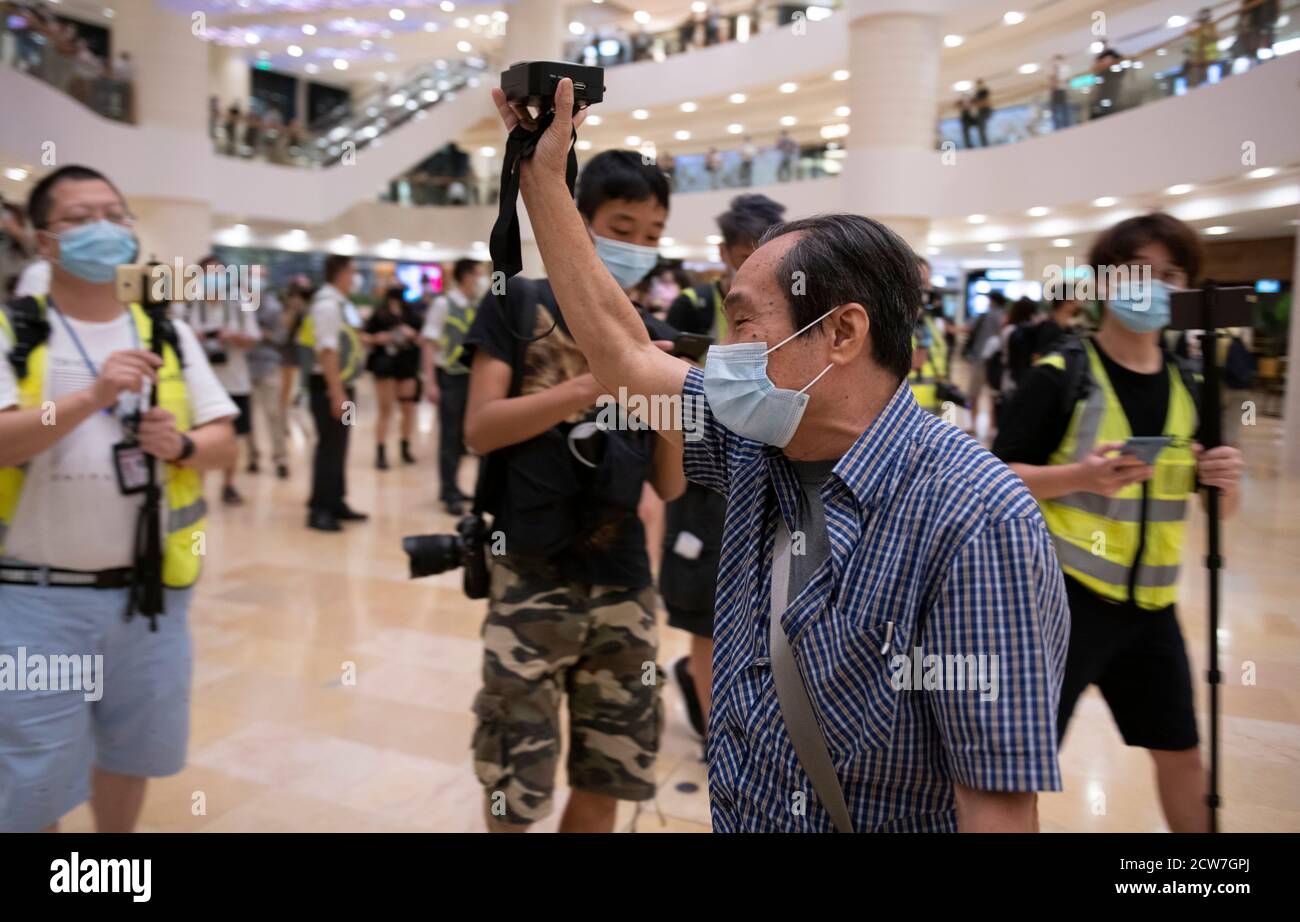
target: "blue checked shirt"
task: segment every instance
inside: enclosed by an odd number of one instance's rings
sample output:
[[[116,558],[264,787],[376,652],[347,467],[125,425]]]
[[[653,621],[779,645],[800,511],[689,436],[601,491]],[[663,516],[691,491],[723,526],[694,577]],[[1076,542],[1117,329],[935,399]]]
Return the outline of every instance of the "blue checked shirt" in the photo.
[[[918,407],[905,383],[837,465],[821,490],[831,553],[806,586],[790,585],[791,602],[782,620],[831,754],[856,831],[956,831],[954,784],[992,791],[1059,790],[1056,714],[1069,634],[1069,612],[1052,540],[1034,500],[1015,474],[968,436]],[[710,796],[714,831],[833,831],[833,825],[800,765],[782,720],[769,662],[769,595],[777,514],[793,529],[800,484],[781,450],[739,437],[718,423],[707,409],[701,370],[691,369],[683,386],[687,404],[703,410],[697,439],[685,441],[686,476],[729,497],[716,597],[714,676],[708,747]]]

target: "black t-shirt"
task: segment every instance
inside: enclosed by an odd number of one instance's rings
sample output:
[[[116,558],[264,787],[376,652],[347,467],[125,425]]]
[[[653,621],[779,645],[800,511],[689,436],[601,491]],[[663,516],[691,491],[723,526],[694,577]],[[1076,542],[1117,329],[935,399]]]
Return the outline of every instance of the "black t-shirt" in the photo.
[[[693,289],[698,302],[692,300],[690,295],[683,292],[670,305],[667,315],[667,323],[679,332],[700,335],[713,335],[716,308],[715,303],[715,285],[697,286]]]
[[[1005,462],[1044,465],[1063,439],[1068,428],[1074,404],[1063,405],[1065,372],[1052,366],[1039,364],[1032,367],[1015,392],[993,446],[993,453]],[[1151,374],[1135,372],[1116,364],[1093,339],[1092,344],[1096,350],[1128,421],[1134,436],[1158,436],[1164,434],[1169,402],[1169,367],[1174,360],[1166,354],[1164,365],[1160,371]]]
[[[513,330],[518,317],[505,318],[495,296],[488,294],[480,304],[465,341],[463,362],[470,367],[478,348],[513,368],[522,350],[522,370],[517,370],[520,396],[544,391],[589,371],[586,360],[570,336],[549,284],[544,279],[523,282],[531,287],[538,308],[533,331]],[[555,558],[566,578],[587,583],[640,589],[652,584],[644,528],[635,512],[622,518],[615,526],[602,529],[584,539],[582,553],[563,553]],[[652,339],[673,340],[678,332],[642,311],[642,318]],[[650,430],[617,433],[647,452],[655,450],[657,436]],[[551,328],[553,320],[557,326],[552,333],[520,349],[517,336],[539,336]],[[594,410],[578,414],[558,427],[566,431],[571,425],[594,414]],[[519,282],[511,279],[512,292]]]

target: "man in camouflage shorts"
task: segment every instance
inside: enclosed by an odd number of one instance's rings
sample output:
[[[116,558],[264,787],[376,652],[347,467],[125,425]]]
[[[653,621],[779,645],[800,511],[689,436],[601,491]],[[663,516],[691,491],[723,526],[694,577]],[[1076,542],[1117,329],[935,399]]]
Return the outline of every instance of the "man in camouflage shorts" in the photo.
[[[521,830],[550,814],[560,746],[560,705],[563,694],[569,696],[568,779],[572,789],[620,800],[643,801],[655,796],[654,767],[662,719],[656,661],[657,643],[653,588],[639,590],[586,584],[564,579],[556,563],[492,558],[492,598],[482,632],[485,649],[483,684],[474,705],[477,722],[473,745],[476,773],[486,792],[488,825]]]

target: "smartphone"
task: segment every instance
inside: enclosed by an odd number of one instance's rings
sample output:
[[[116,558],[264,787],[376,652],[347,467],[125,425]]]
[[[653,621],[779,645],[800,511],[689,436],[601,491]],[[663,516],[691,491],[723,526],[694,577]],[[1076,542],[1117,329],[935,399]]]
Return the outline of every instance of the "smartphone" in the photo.
[[[118,301],[127,304],[145,302],[146,267],[138,264],[117,265],[115,273],[115,296]]]
[[[674,340],[674,346],[671,355],[690,359],[694,361],[701,361],[706,355],[709,348],[714,342],[712,337],[696,334],[684,333],[678,335]]]
[[[1122,455],[1132,456],[1146,464],[1154,464],[1159,452],[1173,441],[1170,437],[1162,436],[1154,437],[1132,437],[1125,442],[1120,451]]]

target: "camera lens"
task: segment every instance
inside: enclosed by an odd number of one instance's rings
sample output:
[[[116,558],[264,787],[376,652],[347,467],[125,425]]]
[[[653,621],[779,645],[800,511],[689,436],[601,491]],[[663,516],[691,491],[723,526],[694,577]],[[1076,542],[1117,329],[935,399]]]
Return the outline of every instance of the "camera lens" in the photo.
[[[411,579],[442,573],[461,566],[464,558],[464,541],[459,534],[409,536],[402,539],[402,547],[408,557]]]

